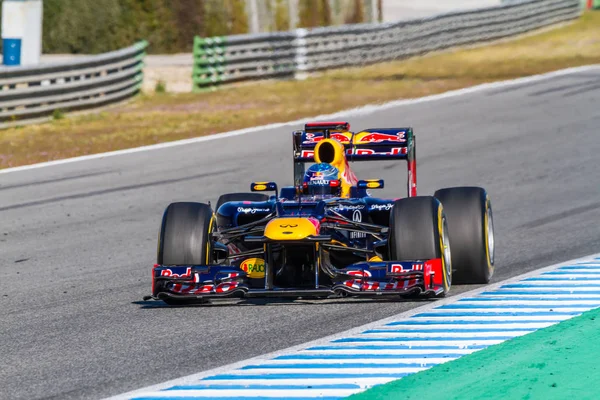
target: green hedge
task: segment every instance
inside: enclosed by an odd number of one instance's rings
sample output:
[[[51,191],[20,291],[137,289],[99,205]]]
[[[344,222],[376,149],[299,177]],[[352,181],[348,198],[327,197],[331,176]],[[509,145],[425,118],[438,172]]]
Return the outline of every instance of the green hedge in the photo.
[[[110,51],[128,46],[140,40],[146,40],[150,42],[149,52],[159,54],[163,53],[192,52],[193,36],[217,36],[249,32],[245,0],[44,0],[43,53],[55,53],[92,54]],[[330,6],[328,0],[298,0],[299,27],[311,27],[342,23],[362,22],[364,14],[361,0],[334,0],[334,11]],[[289,15],[287,15],[287,0],[271,0],[266,3],[265,10],[272,22],[268,26],[269,30],[289,30]],[[337,18],[339,9],[343,9],[343,18]]]

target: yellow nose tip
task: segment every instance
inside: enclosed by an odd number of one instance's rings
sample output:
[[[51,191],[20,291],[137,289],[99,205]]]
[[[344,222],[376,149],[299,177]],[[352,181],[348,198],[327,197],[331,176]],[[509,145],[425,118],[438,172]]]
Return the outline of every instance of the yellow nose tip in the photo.
[[[307,218],[285,217],[287,218],[280,218],[272,220],[266,226],[264,235],[271,240],[283,241],[288,240],[301,240],[314,235],[318,235],[318,221]]]

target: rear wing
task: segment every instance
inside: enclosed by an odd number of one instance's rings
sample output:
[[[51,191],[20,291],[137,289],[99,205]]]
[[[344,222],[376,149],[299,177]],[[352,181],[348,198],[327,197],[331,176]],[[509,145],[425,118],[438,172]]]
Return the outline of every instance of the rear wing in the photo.
[[[416,169],[415,138],[412,128],[388,128],[368,129],[355,133],[350,131],[350,125],[346,122],[318,122],[305,124],[305,129],[293,132],[294,184],[301,185],[305,171],[305,163],[314,161],[314,148],[322,139],[333,139],[344,145],[347,162],[360,161],[390,160],[403,159],[407,160],[408,184],[407,197],[416,196]]]

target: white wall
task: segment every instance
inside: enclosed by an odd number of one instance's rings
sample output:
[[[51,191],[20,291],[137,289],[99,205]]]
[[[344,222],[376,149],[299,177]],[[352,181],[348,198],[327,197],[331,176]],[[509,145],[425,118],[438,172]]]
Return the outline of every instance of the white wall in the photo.
[[[501,4],[501,0],[383,0],[383,18],[384,22],[396,21],[396,20],[420,18],[457,10],[480,8],[492,6]]]
[[[22,39],[21,61],[21,65],[35,65],[39,63],[41,53],[42,27],[42,15],[43,7],[42,0],[22,0],[18,1],[12,0],[4,0],[2,3],[2,38],[18,39]]]

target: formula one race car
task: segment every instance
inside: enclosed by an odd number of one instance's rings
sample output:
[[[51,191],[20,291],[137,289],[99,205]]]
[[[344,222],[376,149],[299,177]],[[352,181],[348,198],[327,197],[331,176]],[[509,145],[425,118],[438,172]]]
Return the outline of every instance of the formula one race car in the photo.
[[[182,304],[226,297],[265,297],[320,298],[350,296],[443,296],[448,292],[452,283],[487,283],[494,272],[494,240],[491,202],[485,190],[478,187],[457,187],[438,190],[433,196],[417,196],[415,138],[411,128],[368,129],[357,133],[350,132],[347,122],[306,123],[304,130],[293,132],[294,185],[279,190],[274,182],[253,182],[250,193],[222,194],[213,210],[210,204],[187,202],[172,203],[167,207],[162,220],[158,245],[158,260],[153,270],[152,295],[145,299],[159,299],[169,304]],[[353,161],[406,159],[408,167],[408,197],[399,199],[382,199],[371,197],[370,191],[385,186],[380,179],[359,180],[349,167]]]

